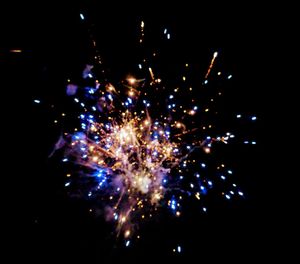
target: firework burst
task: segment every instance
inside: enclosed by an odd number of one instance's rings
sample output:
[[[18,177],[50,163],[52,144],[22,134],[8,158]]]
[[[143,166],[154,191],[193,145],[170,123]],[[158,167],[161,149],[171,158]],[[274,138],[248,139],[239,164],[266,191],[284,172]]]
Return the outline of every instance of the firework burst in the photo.
[[[224,185],[224,190],[221,194],[226,200],[245,196],[235,183],[223,184],[232,177],[233,171],[222,162],[217,161],[214,165],[206,161],[206,157],[213,154],[213,144],[226,144],[235,139],[235,135],[221,129],[216,129],[216,125],[207,117],[212,111],[208,104],[199,105],[194,98],[187,106],[180,100],[179,89],[185,95],[185,89],[192,91],[191,87],[165,88],[166,82],[158,77],[154,70],[146,62],[137,64],[139,69],[148,69],[149,73],[139,80],[131,76],[114,86],[110,83],[98,81],[97,72],[92,65],[87,65],[83,71],[82,78],[93,84],[83,87],[69,82],[66,91],[67,95],[74,98],[74,104],[79,105],[80,111],[76,113],[80,126],[73,129],[74,133],[64,133],[57,143],[51,155],[58,149],[64,148],[65,152],[62,161],[73,164],[72,170],[68,175],[65,185],[70,191],[81,189],[84,196],[95,201],[98,207],[102,208],[106,219],[115,223],[117,235],[125,238],[125,245],[129,246],[130,242],[136,235],[141,220],[151,216],[161,207],[167,207],[177,218],[182,214],[182,200],[189,196],[198,200],[216,185]],[[217,63],[216,58],[221,55],[215,51],[201,86],[207,86],[209,77],[213,74],[213,68]],[[139,44],[144,45],[145,24],[143,20],[140,24]],[[158,90],[171,91],[165,98],[156,99]],[[245,117],[240,114],[234,114],[236,119],[246,118],[250,121],[256,121],[256,116]],[[97,54],[95,58],[98,64],[102,64],[101,59]],[[165,28],[164,35],[170,41],[170,35]],[[201,153],[201,159],[195,159],[195,152]],[[182,76],[181,83],[186,84],[187,76]],[[245,144],[256,144],[255,141],[245,140]],[[201,204],[202,212],[206,212],[207,208]],[[233,75],[227,74],[226,81],[231,79]],[[78,90],[82,90],[82,97],[78,96]],[[85,16],[80,14],[81,19],[85,21]],[[185,64],[186,69],[190,68],[190,64]],[[217,92],[215,96],[220,96],[222,92]],[[213,97],[209,102],[215,104]],[[182,252],[179,245],[177,252]],[[34,103],[41,103],[38,99]],[[93,46],[97,44],[92,40]]]

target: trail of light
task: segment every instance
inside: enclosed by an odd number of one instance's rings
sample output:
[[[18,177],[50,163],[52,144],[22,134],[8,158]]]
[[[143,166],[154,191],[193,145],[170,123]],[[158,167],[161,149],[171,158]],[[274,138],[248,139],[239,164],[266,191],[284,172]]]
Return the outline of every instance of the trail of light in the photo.
[[[214,65],[215,59],[217,58],[218,54],[218,52],[215,52],[213,55],[213,57],[211,61],[207,72],[205,76],[205,79],[207,79]]]

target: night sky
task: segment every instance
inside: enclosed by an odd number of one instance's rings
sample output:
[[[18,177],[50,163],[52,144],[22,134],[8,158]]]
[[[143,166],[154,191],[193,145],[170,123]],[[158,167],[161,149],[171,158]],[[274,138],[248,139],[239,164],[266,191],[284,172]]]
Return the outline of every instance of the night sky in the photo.
[[[82,258],[84,262],[101,263],[108,259],[120,259],[126,261],[141,261],[145,258],[157,260],[161,257],[185,259],[194,258],[195,263],[212,263],[217,260],[243,263],[251,259],[255,261],[265,250],[265,244],[268,238],[266,216],[268,209],[263,201],[265,176],[261,171],[264,162],[261,132],[263,125],[262,105],[264,88],[260,83],[262,72],[260,62],[264,50],[255,37],[254,29],[244,23],[246,19],[242,10],[238,13],[230,12],[216,19],[221,11],[201,6],[197,9],[192,6],[171,6],[160,9],[149,2],[139,8],[128,5],[124,8],[93,1],[88,4],[70,4],[65,7],[59,7],[50,1],[46,1],[33,8],[26,6],[16,9],[12,4],[2,25],[6,25],[2,34],[1,55],[5,64],[3,73],[8,80],[6,89],[9,100],[17,109],[10,135],[17,143],[10,156],[21,155],[10,170],[7,186],[14,198],[9,207],[11,212],[9,246],[18,250],[24,259],[42,263],[50,259],[57,261],[64,259],[66,264]],[[38,107],[32,103],[34,99],[39,98],[61,111],[67,108],[65,89],[66,79],[79,76],[85,64],[90,62],[93,52],[89,40],[89,29],[96,40],[107,78],[116,82],[133,72],[136,66],[136,60],[144,50],[135,48],[141,19],[146,22],[147,28],[145,39],[148,45],[145,50],[155,50],[162,54],[158,66],[170,77],[183,64],[187,62],[196,66],[191,78],[203,78],[214,51],[218,50],[221,55],[218,67],[232,73],[234,78],[231,84],[224,87],[226,93],[221,108],[258,115],[258,122],[253,126],[245,124],[241,127],[233,127],[239,134],[249,135],[257,141],[257,146],[235,145],[230,148],[229,153],[221,149],[219,154],[228,158],[238,172],[237,181],[246,195],[245,199],[230,201],[214,198],[207,201],[208,214],[203,214],[195,202],[187,201],[181,218],[173,218],[164,211],[143,225],[140,231],[142,240],[126,249],[120,240],[114,238],[112,226],[101,217],[90,216],[86,200],[68,198],[60,169],[55,159],[47,159],[60,133],[60,129],[53,125],[53,113],[44,107]],[[165,27],[171,31],[170,44],[162,40],[160,30]],[[89,26],[83,24],[79,16],[83,12],[89,20]],[[181,244],[182,254],[177,254],[171,250]],[[21,49],[22,53],[13,53],[12,49]],[[232,126],[224,120],[225,129]]]

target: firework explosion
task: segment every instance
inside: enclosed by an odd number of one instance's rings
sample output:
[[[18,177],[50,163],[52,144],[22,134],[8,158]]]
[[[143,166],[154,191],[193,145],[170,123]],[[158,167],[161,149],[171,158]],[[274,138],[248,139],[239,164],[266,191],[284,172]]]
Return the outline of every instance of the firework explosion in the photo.
[[[64,156],[62,161],[73,164],[71,171],[67,175],[66,187],[70,191],[82,188],[84,196],[97,202],[97,206],[102,208],[106,219],[115,222],[117,235],[125,238],[125,245],[129,246],[131,239],[138,237],[137,232],[142,219],[152,217],[159,207],[167,207],[178,218],[181,214],[182,200],[188,197],[193,197],[198,200],[216,185],[224,185],[224,190],[221,194],[227,201],[236,196],[243,197],[243,193],[234,182],[223,184],[230,178],[233,171],[220,161],[210,165],[207,161],[207,156],[213,155],[212,151],[215,144],[226,144],[236,136],[231,133],[218,128],[208,117],[211,112],[216,113],[207,104],[199,105],[199,100],[193,99],[187,105],[179,98],[186,95],[186,90],[192,91],[192,87],[186,88],[186,76],[181,77],[182,87],[166,88],[167,82],[157,76],[145,59],[142,63],[137,64],[139,69],[147,69],[147,73],[141,80],[130,76],[117,85],[113,85],[107,81],[98,81],[99,74],[93,65],[87,65],[83,71],[82,78],[89,81],[89,85],[81,87],[69,81],[66,92],[68,96],[73,97],[74,103],[81,109],[78,113],[79,127],[73,127],[74,133],[65,132],[56,144],[52,156],[59,148],[64,148]],[[205,87],[208,83],[219,54],[214,52],[201,86]],[[138,44],[143,45],[145,32],[145,23],[141,21]],[[256,116],[244,116],[235,113],[234,118],[255,121]],[[171,36],[167,29],[163,29],[163,36],[166,40],[170,40]],[[166,95],[159,95],[159,101],[155,97],[158,90],[171,92]],[[103,65],[96,49],[95,64]],[[193,153],[198,152],[201,159],[197,161]],[[256,144],[256,142],[247,140],[245,144]],[[229,80],[233,77],[229,73],[225,79]],[[92,38],[93,47],[96,48],[96,41]],[[214,96],[218,97],[223,94],[218,91]],[[210,98],[210,103],[215,104],[214,98]],[[80,14],[81,20],[85,21],[85,16]],[[201,205],[203,212],[207,211],[206,207]],[[188,69],[190,64],[185,64],[183,68]],[[177,252],[181,252],[181,247],[177,246]],[[34,103],[41,103],[38,99]]]

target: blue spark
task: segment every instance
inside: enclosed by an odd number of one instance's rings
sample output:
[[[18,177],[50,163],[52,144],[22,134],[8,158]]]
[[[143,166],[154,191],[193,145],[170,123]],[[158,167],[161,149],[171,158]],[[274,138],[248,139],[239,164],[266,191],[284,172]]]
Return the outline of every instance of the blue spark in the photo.
[[[81,21],[82,20],[84,20],[85,19],[83,14],[80,14]]]
[[[34,100],[34,104],[35,103],[39,104],[40,102],[40,100]]]
[[[177,202],[173,196],[170,202],[170,206],[173,211],[175,211],[177,207]]]
[[[97,177],[99,177],[99,178],[103,176],[102,172],[103,174],[103,170],[101,170],[97,173]]]
[[[207,190],[204,186],[200,186],[201,192],[201,193],[205,195],[206,193],[207,195]]]

